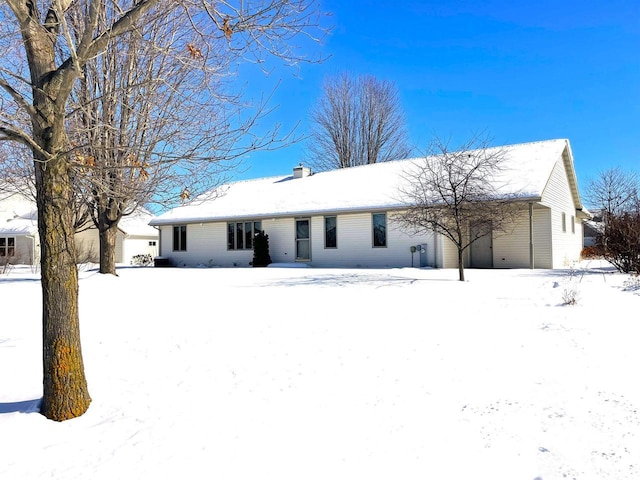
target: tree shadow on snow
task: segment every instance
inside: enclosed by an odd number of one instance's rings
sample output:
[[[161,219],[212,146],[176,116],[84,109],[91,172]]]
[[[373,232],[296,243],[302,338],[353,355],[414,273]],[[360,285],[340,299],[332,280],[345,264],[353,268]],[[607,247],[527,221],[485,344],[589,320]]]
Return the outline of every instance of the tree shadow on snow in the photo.
[[[27,278],[4,277],[0,278],[0,283],[8,283],[27,282],[40,282],[40,278]]]
[[[11,413],[35,413],[40,411],[41,401],[42,403],[42,398],[35,399],[15,402],[0,402],[0,414]]]

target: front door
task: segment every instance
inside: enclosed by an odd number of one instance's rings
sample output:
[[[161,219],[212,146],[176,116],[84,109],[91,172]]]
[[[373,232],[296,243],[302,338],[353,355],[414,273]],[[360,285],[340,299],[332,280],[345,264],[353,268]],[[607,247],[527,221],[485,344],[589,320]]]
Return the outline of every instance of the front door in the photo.
[[[492,238],[492,233],[490,230],[487,234],[479,238],[470,245],[470,266],[473,268],[493,268]],[[472,236],[475,232],[472,226]]]
[[[298,219],[296,222],[295,235],[296,233],[296,261],[307,261],[311,260],[310,243],[310,219]]]

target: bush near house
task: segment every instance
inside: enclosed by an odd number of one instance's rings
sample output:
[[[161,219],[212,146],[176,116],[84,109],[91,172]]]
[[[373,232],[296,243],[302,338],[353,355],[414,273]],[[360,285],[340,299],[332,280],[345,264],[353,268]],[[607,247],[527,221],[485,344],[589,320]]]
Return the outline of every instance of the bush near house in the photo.
[[[601,240],[598,245],[603,250],[604,258],[617,268],[620,272],[640,274],[640,208],[636,211],[624,212],[620,214],[613,214],[609,215],[605,224],[605,230]]]
[[[584,260],[596,259],[603,258],[603,249],[599,246],[587,246],[582,249],[580,257]]]
[[[131,263],[132,265],[143,266],[148,266],[153,265],[154,262],[151,254],[140,254],[133,256],[131,259]]]
[[[269,252],[269,238],[267,234],[263,231],[258,231],[254,237],[253,248],[254,252],[252,265],[255,267],[265,267],[272,263]]]

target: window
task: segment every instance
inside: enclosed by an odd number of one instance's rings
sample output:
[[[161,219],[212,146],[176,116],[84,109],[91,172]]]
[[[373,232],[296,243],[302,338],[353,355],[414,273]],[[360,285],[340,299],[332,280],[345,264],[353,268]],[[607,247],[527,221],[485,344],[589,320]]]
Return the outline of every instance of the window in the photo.
[[[575,234],[575,218],[572,214],[571,219],[571,230],[572,234]]]
[[[0,257],[8,257],[15,256],[15,237],[0,237]]]
[[[173,226],[173,251],[187,251],[187,225],[181,225],[179,226]]]
[[[377,213],[372,215],[372,225],[373,243],[373,247],[387,247],[386,222],[386,213]]]
[[[150,246],[156,246],[156,241],[149,241],[148,244]]]
[[[566,213],[564,212],[562,212],[562,232],[566,232]]]
[[[325,248],[337,248],[337,217],[333,216],[324,217],[325,241]]]
[[[252,249],[253,247],[253,237],[257,231],[252,231],[252,222],[245,222],[244,227],[245,237],[245,241],[244,243],[247,249]]]
[[[227,250],[244,250],[253,248],[253,238],[261,229],[261,221],[243,221],[241,222],[228,222],[227,227]]]
[[[244,243],[243,226],[244,226],[243,222],[238,222],[240,223],[236,223],[236,248],[239,249],[243,249],[244,247]]]

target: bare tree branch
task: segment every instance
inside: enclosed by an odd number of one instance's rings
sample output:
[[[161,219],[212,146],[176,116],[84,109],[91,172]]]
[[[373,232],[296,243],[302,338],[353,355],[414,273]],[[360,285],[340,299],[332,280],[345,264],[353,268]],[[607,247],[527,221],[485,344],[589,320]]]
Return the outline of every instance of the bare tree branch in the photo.
[[[588,185],[586,197],[594,211],[596,220],[601,224],[600,234],[597,239],[596,247],[599,253],[620,271],[626,273],[640,273],[640,177],[637,172],[625,171],[617,167],[601,171],[596,178],[591,180]]]

